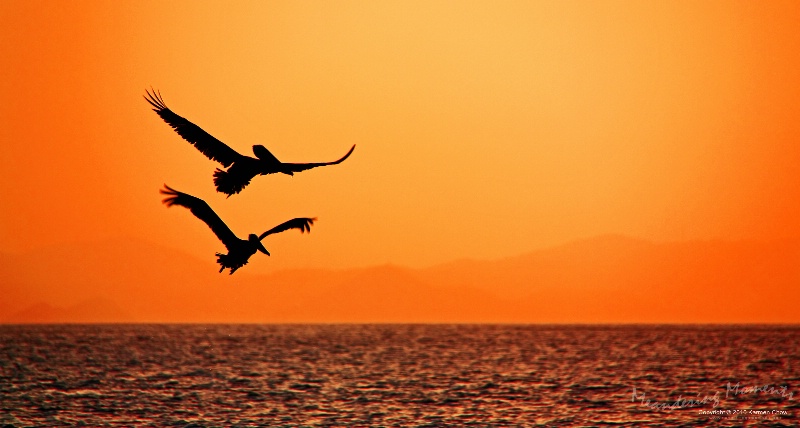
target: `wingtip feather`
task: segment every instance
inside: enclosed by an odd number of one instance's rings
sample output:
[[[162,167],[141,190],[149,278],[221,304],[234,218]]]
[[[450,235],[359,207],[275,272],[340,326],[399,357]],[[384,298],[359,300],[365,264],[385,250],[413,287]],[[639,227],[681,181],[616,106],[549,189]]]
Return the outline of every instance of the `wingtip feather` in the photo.
[[[164,189],[160,189],[159,192],[164,195],[168,195],[168,197],[164,198],[162,201],[168,208],[175,204],[177,199],[180,195],[180,192],[168,186],[169,185],[164,184]]]
[[[147,96],[144,96],[145,100],[154,107],[154,111],[158,113],[162,110],[168,109],[167,108],[159,91],[156,90],[151,87],[151,90],[146,89]]]

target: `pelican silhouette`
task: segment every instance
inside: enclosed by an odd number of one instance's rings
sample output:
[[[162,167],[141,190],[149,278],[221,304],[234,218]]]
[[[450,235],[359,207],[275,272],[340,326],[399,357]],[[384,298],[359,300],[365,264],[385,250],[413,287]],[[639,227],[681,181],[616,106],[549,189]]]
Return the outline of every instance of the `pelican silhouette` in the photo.
[[[255,176],[277,173],[281,173],[289,175],[316,167],[339,164],[349,157],[354,150],[355,145],[341,158],[335,161],[319,163],[285,163],[280,161],[262,145],[252,145],[253,152],[257,158],[242,155],[206,132],[203,129],[175,113],[166,106],[159,92],[146,90],[147,94],[144,99],[153,106],[153,110],[184,139],[196,147],[200,152],[211,160],[218,162],[228,169],[224,170],[217,168],[214,174],[214,183],[218,191],[224,193],[229,197],[242,191]]]
[[[250,233],[247,240],[238,238],[211,208],[206,202],[201,199],[171,188],[165,184],[165,189],[161,189],[160,193],[169,196],[162,201],[169,207],[176,205],[186,207],[198,218],[207,224],[228,250],[228,254],[216,253],[217,263],[221,265],[220,273],[226,268],[230,269],[231,276],[238,269],[247,264],[250,257],[259,251],[269,256],[270,254],[261,242],[268,235],[282,232],[291,229],[299,229],[301,233],[310,232],[310,227],[317,218],[295,218],[285,222],[263,233],[259,236]]]

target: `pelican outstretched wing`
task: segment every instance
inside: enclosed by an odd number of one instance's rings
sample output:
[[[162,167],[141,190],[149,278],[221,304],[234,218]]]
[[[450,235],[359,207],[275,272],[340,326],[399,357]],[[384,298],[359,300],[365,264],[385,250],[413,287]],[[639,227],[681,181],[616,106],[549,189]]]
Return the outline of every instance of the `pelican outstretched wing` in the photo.
[[[278,233],[291,229],[299,229],[301,233],[306,232],[310,232],[310,228],[317,219],[315,218],[296,218],[285,222],[263,233],[259,237],[260,240],[271,234]]]
[[[188,208],[192,214],[207,224],[214,233],[230,251],[239,240],[229,228],[211,208],[206,202],[199,198],[173,189],[165,184],[165,189],[161,189],[160,193],[169,196],[162,201],[168,206],[177,205]]]
[[[292,172],[299,172],[313,168],[321,166],[333,165],[338,164],[342,162],[350,156],[356,146],[354,144],[349,151],[341,158],[337,160],[332,162],[320,163],[283,163],[283,167],[288,170]]]
[[[146,101],[153,106],[153,110],[184,139],[192,144],[203,154],[210,159],[220,163],[226,167],[243,157],[243,156],[203,130],[203,129],[175,113],[166,106],[159,92],[154,91],[147,91]]]

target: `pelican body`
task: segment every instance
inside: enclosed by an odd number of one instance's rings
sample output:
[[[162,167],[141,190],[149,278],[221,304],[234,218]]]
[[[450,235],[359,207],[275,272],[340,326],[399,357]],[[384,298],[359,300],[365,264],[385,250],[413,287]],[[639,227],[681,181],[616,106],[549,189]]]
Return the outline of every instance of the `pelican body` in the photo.
[[[175,113],[167,107],[159,93],[155,91],[147,91],[145,99],[152,106],[154,111],[184,139],[193,145],[206,157],[221,164],[228,170],[217,168],[214,173],[214,181],[217,191],[224,193],[229,196],[241,192],[255,176],[281,173],[289,175],[309,169],[321,166],[335,165],[342,162],[350,156],[356,146],[354,144],[342,158],[332,162],[310,163],[285,163],[280,161],[262,145],[256,145],[252,147],[255,158],[240,154],[193,123]]]
[[[229,269],[231,274],[248,263],[249,258],[260,251],[270,257],[270,254],[261,242],[266,236],[292,229],[299,229],[301,233],[310,232],[310,227],[317,218],[296,218],[285,222],[259,235],[250,234],[247,240],[237,237],[204,200],[173,189],[166,185],[164,189],[159,192],[167,196],[162,202],[169,207],[176,205],[188,208],[194,215],[205,223],[227,248],[228,253],[216,253],[217,262],[220,266],[219,272]]]

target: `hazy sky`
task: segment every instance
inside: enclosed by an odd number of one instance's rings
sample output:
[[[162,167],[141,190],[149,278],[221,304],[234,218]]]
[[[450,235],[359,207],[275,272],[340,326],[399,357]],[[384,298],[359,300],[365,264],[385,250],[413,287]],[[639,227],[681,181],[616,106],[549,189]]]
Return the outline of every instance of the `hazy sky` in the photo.
[[[254,273],[293,267],[354,267],[385,262],[422,267],[459,258],[497,258],[610,232],[659,241],[698,239],[784,238],[800,236],[800,31],[800,2],[558,1],[160,2],[0,1],[0,205],[0,252],[20,252],[75,241],[130,237],[169,246],[211,261],[222,246],[208,228],[183,208],[164,208],[158,191],[163,183],[206,200],[239,236],[260,232],[298,215],[320,217],[309,236],[290,231],[264,240],[273,257],[254,257],[247,269]],[[250,156],[252,144],[264,144],[283,162],[334,161],[356,143],[355,153],[341,165],[311,170],[297,175],[257,177],[243,193],[227,199],[213,189],[212,174],[216,166],[164,124],[141,97],[151,85],[160,91],[168,106],[240,152]]]

